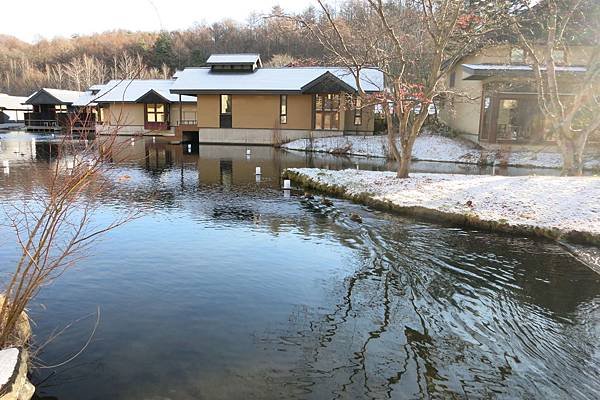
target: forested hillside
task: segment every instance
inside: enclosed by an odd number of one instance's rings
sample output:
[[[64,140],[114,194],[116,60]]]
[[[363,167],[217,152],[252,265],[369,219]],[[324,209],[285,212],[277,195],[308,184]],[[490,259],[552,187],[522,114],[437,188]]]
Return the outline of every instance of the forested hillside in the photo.
[[[209,25],[199,25],[186,29],[167,32],[132,32],[124,30],[108,32],[85,36],[44,40],[31,44],[7,35],[0,35],[0,91],[15,95],[27,95],[41,87],[52,87],[65,89],[82,90],[93,84],[105,82],[110,79],[131,77],[150,78],[168,78],[174,70],[189,66],[201,66],[211,53],[226,52],[259,52],[265,62],[277,55],[273,60],[274,64],[288,63],[292,58],[324,60],[324,52],[321,46],[313,40],[308,40],[305,33],[288,20],[253,16],[245,24],[227,20]],[[314,9],[307,9],[303,16],[308,19],[318,18]],[[282,11],[275,9],[275,14]]]

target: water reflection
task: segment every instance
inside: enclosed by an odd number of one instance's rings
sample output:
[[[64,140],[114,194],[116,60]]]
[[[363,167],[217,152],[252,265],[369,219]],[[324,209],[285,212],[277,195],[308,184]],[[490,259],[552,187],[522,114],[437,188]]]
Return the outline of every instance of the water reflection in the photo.
[[[258,399],[413,398],[597,398],[599,379],[600,280],[597,275],[551,242],[454,229],[393,216],[336,199],[332,207],[294,193],[284,198],[279,177],[283,168],[307,166],[338,168],[355,167],[354,160],[325,155],[290,153],[266,147],[253,147],[249,158],[244,146],[176,146],[158,141],[131,141],[126,137],[114,159],[119,161],[115,189],[104,196],[100,218],[109,217],[123,208],[143,208],[144,217],[110,234],[80,266],[43,290],[31,310],[38,341],[43,341],[51,332],[101,307],[102,317],[95,339],[81,356],[63,368],[35,371],[39,398],[78,399],[198,399],[254,398]],[[35,189],[53,156],[36,157],[38,153],[55,154],[52,143],[38,139],[33,154],[11,164],[10,175],[0,175],[0,201],[5,205]],[[81,348],[94,321],[83,320],[52,343],[39,357],[47,364],[58,363]],[[18,254],[2,230],[1,268],[8,268]],[[359,168],[386,168],[367,159]],[[361,214],[363,224],[350,220],[349,213]],[[262,178],[257,183],[255,167],[261,166]],[[2,145],[19,147],[2,139]]]

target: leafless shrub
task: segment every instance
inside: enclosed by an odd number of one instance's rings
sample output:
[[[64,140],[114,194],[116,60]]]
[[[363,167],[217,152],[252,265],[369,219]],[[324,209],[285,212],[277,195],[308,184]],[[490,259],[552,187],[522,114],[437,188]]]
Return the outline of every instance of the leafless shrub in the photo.
[[[0,309],[0,349],[12,344],[20,344],[15,334],[15,327],[21,314],[43,286],[49,283],[86,256],[93,243],[104,234],[136,217],[138,212],[126,212],[103,224],[95,219],[105,195],[116,187],[118,183],[114,161],[118,161],[120,149],[116,141],[118,130],[114,129],[110,134],[89,139],[85,133],[73,133],[73,129],[67,129],[58,146],[58,152],[47,168],[37,170],[33,177],[32,190],[20,199],[4,206],[4,212],[7,228],[12,230],[21,254],[4,287],[5,300]]]

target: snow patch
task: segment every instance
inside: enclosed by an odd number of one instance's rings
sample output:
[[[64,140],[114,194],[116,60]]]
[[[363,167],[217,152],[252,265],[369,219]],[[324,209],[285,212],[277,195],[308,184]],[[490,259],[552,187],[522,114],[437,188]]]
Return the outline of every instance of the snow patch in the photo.
[[[297,168],[291,170],[321,185],[336,186],[342,189],[351,196],[366,194],[373,200],[392,203],[401,207],[420,207],[442,212],[472,216],[484,221],[497,222],[515,226],[537,227],[565,232],[584,232],[596,235],[600,234],[600,177],[563,177],[529,176],[517,177],[413,173],[409,179],[398,179],[394,172],[365,171],[349,170],[336,171],[319,169]]]
[[[495,162],[502,165],[511,166],[549,168],[561,168],[563,162],[559,153],[547,151],[520,151],[504,152],[483,150],[466,141],[461,141],[439,135],[425,134],[416,139],[412,155],[414,160],[474,164],[486,164],[491,165]],[[350,136],[319,138],[311,140],[307,139],[296,140],[283,145],[284,149],[292,150],[321,152],[373,157],[388,157],[389,153],[387,136]],[[600,169],[600,157],[589,155],[585,161],[585,168],[591,170]]]

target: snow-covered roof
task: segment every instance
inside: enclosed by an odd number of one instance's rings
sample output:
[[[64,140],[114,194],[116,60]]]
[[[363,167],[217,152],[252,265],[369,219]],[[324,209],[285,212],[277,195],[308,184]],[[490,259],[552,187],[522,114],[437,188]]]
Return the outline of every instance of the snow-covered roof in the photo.
[[[51,88],[43,88],[35,92],[23,102],[27,104],[31,104],[35,97],[45,94],[49,95],[55,99],[60,104],[71,104],[81,96],[85,93],[84,92],[68,90],[57,89]]]
[[[89,106],[96,106],[97,104],[95,101],[98,91],[102,89],[104,85],[93,85],[87,90],[77,99],[71,104],[76,107]]]
[[[501,74],[510,74],[517,75],[525,73],[529,73],[533,71],[532,67],[528,65],[497,64],[496,64],[462,64],[462,68],[468,73],[472,75],[471,77],[467,77],[466,79],[480,79],[480,77],[484,77]],[[582,66],[556,66],[555,68],[558,73],[569,73],[578,74],[587,72],[587,68]],[[543,67],[540,69],[544,70],[547,68]]]
[[[188,94],[201,93],[206,93],[260,92],[301,93],[304,86],[325,74],[329,72],[356,90],[355,79],[351,72],[344,68],[336,67],[294,67],[272,68],[260,68],[251,73],[247,72],[214,72],[209,68],[201,67],[199,68],[187,68],[181,72],[171,87],[171,92]],[[384,90],[384,80],[382,71],[372,68],[361,69],[361,85],[363,90],[372,92]]]
[[[99,92],[90,99],[98,103],[125,102],[138,102],[144,96],[152,93],[160,97],[164,98],[166,102],[178,102],[180,97],[176,94],[172,94],[169,90],[176,80],[112,80],[101,87]],[[192,96],[184,96],[180,99],[184,102],[196,102],[196,98]]]
[[[205,63],[208,65],[236,65],[249,64],[260,63],[260,55],[256,53],[241,53],[239,54],[212,54]]]
[[[15,110],[31,110],[33,106],[29,105],[22,105],[27,99],[26,97],[14,96],[9,95],[4,93],[0,93],[0,109]]]

